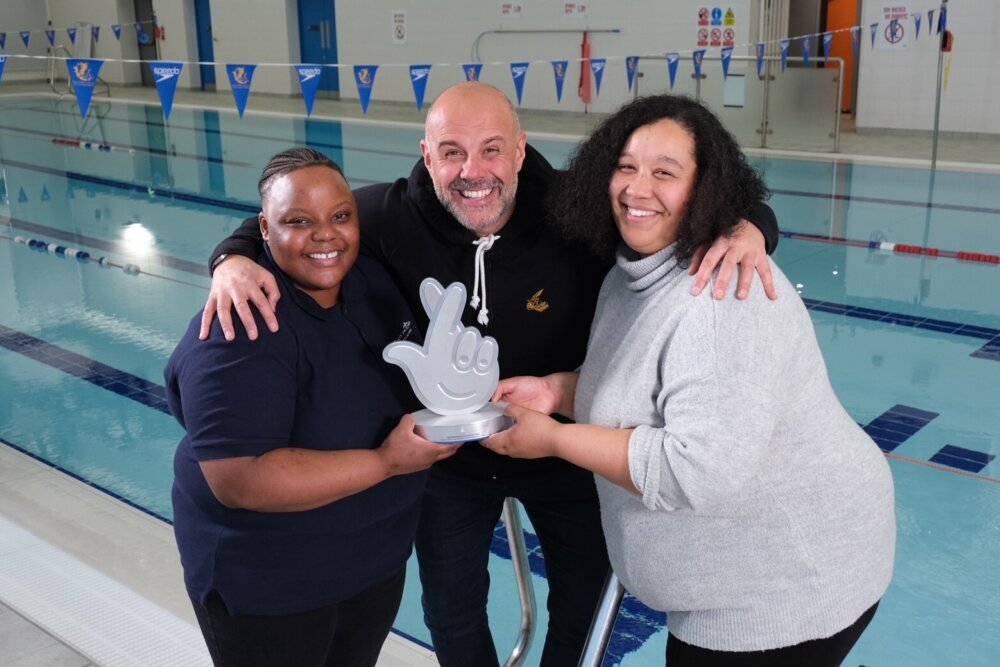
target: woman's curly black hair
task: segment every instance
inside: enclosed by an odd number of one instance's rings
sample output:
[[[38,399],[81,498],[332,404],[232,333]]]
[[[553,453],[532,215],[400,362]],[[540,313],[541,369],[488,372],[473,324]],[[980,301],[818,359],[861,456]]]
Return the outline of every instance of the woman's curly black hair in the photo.
[[[548,199],[549,208],[556,226],[567,238],[581,242],[602,258],[612,259],[622,239],[615,224],[608,190],[610,181],[626,143],[635,130],[663,119],[673,119],[693,136],[697,170],[695,186],[676,243],[676,256],[683,260],[689,259],[698,247],[731,233],[740,219],[748,214],[753,206],[767,197],[769,193],[761,178],[747,162],[737,142],[711,111],[693,99],[675,95],[659,95],[638,98],[626,104],[600,124],[575,152],[567,171],[560,174]]]

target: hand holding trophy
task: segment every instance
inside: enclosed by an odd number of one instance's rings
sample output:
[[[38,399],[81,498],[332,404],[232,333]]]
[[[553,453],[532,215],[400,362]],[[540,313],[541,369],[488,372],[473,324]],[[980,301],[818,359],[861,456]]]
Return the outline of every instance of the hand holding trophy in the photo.
[[[503,413],[506,405],[488,402],[499,382],[498,345],[492,337],[484,337],[473,327],[464,327],[460,320],[466,301],[466,288],[460,283],[453,283],[446,289],[434,278],[425,278],[420,287],[421,302],[430,320],[423,347],[407,341],[391,342],[383,351],[384,360],[402,367],[416,395],[427,408],[414,413],[417,434],[435,442],[450,444],[482,439],[510,426],[510,420]]]

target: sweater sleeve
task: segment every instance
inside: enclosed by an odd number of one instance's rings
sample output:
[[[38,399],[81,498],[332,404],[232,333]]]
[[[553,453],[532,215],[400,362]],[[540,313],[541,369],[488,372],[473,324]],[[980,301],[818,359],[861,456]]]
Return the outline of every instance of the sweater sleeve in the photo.
[[[629,464],[632,479],[648,509],[672,510],[681,509],[707,510],[717,503],[729,502],[744,492],[767,457],[778,414],[778,401],[769,385],[781,375],[765,330],[753,315],[754,306],[747,303],[727,303],[706,299],[683,319],[662,354],[659,372],[663,382],[656,398],[656,410],[662,417],[664,426],[640,425],[634,429],[629,446]],[[718,317],[720,308],[730,311],[728,317]]]
[[[259,255],[263,247],[263,242],[259,227],[258,216],[252,216],[245,219],[235,231],[216,246],[212,253],[209,263],[210,272],[214,269],[215,263],[219,256],[223,254],[241,255],[253,259]]]

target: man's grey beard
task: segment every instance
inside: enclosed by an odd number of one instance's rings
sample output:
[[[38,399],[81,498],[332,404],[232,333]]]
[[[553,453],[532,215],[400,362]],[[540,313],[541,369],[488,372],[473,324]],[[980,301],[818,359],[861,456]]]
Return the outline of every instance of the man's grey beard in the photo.
[[[504,216],[508,214],[515,204],[518,179],[515,172],[510,188],[506,187],[497,179],[486,179],[474,180],[456,179],[446,186],[432,179],[437,197],[446,210],[464,227],[477,234],[485,230],[494,228]],[[496,214],[485,220],[467,217],[465,209],[449,196],[452,191],[459,190],[472,190],[491,189],[495,187],[500,187],[500,207]]]

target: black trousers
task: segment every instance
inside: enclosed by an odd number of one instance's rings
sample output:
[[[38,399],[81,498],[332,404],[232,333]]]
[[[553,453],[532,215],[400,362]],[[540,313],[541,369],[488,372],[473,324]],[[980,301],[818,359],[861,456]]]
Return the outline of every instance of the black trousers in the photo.
[[[220,595],[215,590],[210,594],[204,606],[192,600],[196,615],[215,667],[374,667],[398,610],[405,580],[405,567],[386,580],[373,585],[352,598],[318,609],[281,616],[258,616],[229,613]]]
[[[807,641],[792,646],[763,651],[743,652],[717,651],[690,645],[669,634],[666,651],[667,667],[839,667],[872,619],[878,606],[878,601],[850,626],[828,638]]]

